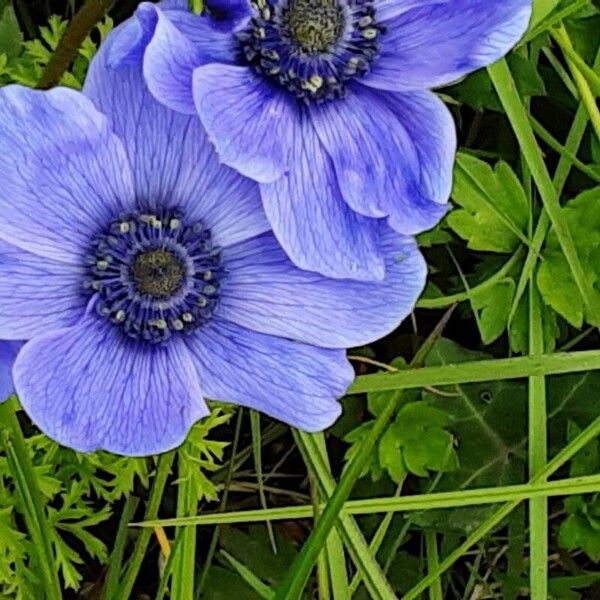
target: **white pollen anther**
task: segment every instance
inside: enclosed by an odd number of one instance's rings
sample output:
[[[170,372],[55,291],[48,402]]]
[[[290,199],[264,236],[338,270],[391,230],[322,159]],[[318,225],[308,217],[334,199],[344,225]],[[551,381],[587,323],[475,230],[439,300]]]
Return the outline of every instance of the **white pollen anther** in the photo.
[[[366,29],[362,32],[362,36],[366,39],[370,40],[374,39],[377,35],[378,33],[377,29],[371,28],[367,29]]]

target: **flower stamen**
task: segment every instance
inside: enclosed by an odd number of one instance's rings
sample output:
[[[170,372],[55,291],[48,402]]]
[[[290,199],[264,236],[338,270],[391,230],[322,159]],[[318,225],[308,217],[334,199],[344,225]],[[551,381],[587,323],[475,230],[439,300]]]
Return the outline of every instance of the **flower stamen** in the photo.
[[[208,322],[218,304],[220,285],[224,271],[221,266],[220,248],[213,244],[211,231],[199,223],[187,224],[179,213],[170,210],[159,213],[138,213],[123,216],[110,224],[106,231],[93,240],[91,253],[88,260],[89,275],[84,282],[85,289],[98,297],[95,306],[98,313],[120,328],[127,336],[153,343],[162,343],[176,333],[187,333]]]
[[[282,87],[304,102],[321,101],[344,97],[349,79],[363,76],[370,70],[370,66],[379,57],[379,36],[385,32],[385,28],[377,23],[373,0],[259,0],[253,3],[255,14],[246,29],[236,34],[239,44],[241,61],[272,82]]]

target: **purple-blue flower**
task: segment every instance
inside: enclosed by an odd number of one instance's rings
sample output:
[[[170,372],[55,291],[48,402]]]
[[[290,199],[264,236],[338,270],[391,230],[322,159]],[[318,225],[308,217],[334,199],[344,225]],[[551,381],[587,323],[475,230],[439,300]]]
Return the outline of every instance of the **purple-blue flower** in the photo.
[[[531,10],[531,0],[210,0],[202,17],[186,11],[186,0],[169,0],[158,7],[144,2],[126,28],[129,42],[145,53],[144,74],[153,95],[165,105],[187,114],[197,113],[224,163],[259,182],[266,214],[280,243],[296,265],[331,276],[366,280],[383,278],[385,258],[379,235],[381,219],[402,234],[415,234],[432,227],[447,212],[456,142],[454,125],[446,106],[428,89],[451,82],[500,58],[516,43],[526,29]]]
[[[376,283],[334,280],[295,268],[277,243],[262,210],[257,184],[220,163],[196,116],[180,115],[155,102],[145,89],[140,63],[133,59],[118,66],[106,65],[112,46],[126,30],[120,29],[103,47],[91,66],[83,94],[61,87],[45,93],[10,85],[0,90],[0,212],[0,339],[28,340],[16,359],[13,372],[16,391],[28,415],[49,437],[83,452],[100,448],[132,456],[160,452],[180,444],[193,422],[207,414],[206,397],[251,407],[305,430],[319,430],[331,424],[341,412],[337,400],[354,377],[343,348],[368,342],[395,328],[412,308],[423,287],[426,268],[413,240],[387,231],[381,239],[387,266],[385,279]]]

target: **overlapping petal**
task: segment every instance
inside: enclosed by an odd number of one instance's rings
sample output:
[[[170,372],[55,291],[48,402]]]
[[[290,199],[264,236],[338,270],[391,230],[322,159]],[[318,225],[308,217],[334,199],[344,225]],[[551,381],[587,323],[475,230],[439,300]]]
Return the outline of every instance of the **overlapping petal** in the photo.
[[[195,114],[191,83],[193,70],[203,62],[202,46],[194,44],[170,21],[169,17],[153,4],[147,3],[142,3],[136,13],[139,19],[146,21],[154,22],[154,31],[150,41],[146,47],[144,59],[144,75],[148,86],[157,99],[173,110],[189,114]],[[190,18],[206,22],[204,18],[187,13]]]
[[[201,388],[204,395],[209,398],[229,402],[256,409],[293,426],[308,431],[319,431],[331,425],[340,414],[341,408],[336,399],[342,395],[353,379],[353,371],[345,357],[345,352],[338,350],[328,350],[258,333],[216,317],[197,335],[188,338],[187,343],[196,365]]]
[[[290,147],[292,161],[289,172],[273,183],[260,185],[266,215],[279,242],[295,264],[301,268],[318,272],[328,277],[364,280],[381,280],[384,275],[384,260],[378,244],[378,221],[355,213],[343,199],[332,162],[321,143],[307,115],[303,114],[287,143]]]
[[[451,163],[442,156],[453,149],[453,123],[445,108],[434,105],[441,117],[425,124],[416,122],[423,112],[413,115],[397,113],[411,105],[411,98],[407,97],[392,110],[383,99],[365,88],[356,87],[343,102],[333,102],[315,106],[310,113],[318,135],[333,163],[343,198],[356,212],[371,217],[390,217],[390,224],[402,234],[414,234],[433,227],[445,213],[449,189],[442,198],[438,193],[433,199],[426,175],[443,163],[444,171],[437,173],[438,179],[447,180],[451,177]],[[435,146],[440,139],[444,142],[443,146]],[[410,123],[410,131],[402,121]],[[439,129],[434,126],[439,124],[443,126]],[[413,136],[418,132],[420,137]]]
[[[162,10],[154,4],[144,2],[137,8],[136,17],[145,31],[152,31],[145,51],[144,62],[144,73],[148,87],[156,98],[171,109],[193,115],[195,110],[192,88],[192,75],[195,68],[208,62],[233,62],[236,50],[235,43],[229,27],[207,15],[194,15],[188,10]]]
[[[202,398],[197,376],[190,354],[181,340],[174,339],[166,346],[152,346],[127,338],[92,312],[73,327],[51,331],[28,342],[20,352],[14,367],[14,377],[20,400],[28,414],[44,433],[60,443],[80,451],[102,449],[121,454],[135,456],[161,452],[179,445],[194,422],[207,414],[208,410]]]
[[[379,96],[407,132],[416,151],[419,168],[419,188],[423,196],[437,203],[446,203],[451,193],[453,168],[457,144],[455,125],[449,110],[437,95],[428,91],[406,93],[387,93]]]
[[[328,279],[318,274],[298,269],[291,263],[272,236],[267,234],[229,248],[224,253],[229,275],[220,293],[219,316],[252,330],[283,337],[287,337],[324,347],[341,348],[363,345],[383,336],[396,328],[412,310],[424,287],[427,268],[414,240],[388,230],[381,234],[381,246],[385,259],[385,278],[380,282],[366,282]]]
[[[277,180],[288,170],[290,149],[295,127],[300,118],[296,103],[285,94],[272,89],[245,67],[215,64],[210,64],[198,68],[194,74],[193,83],[197,112],[223,163],[234,168],[244,175],[262,183],[268,183]]]
[[[115,37],[103,46],[90,67],[83,91],[109,119],[114,130],[122,140],[132,163],[137,197],[147,205],[184,207],[188,220],[201,220],[210,227],[217,244],[224,246],[255,236],[269,229],[261,204],[259,191],[256,184],[220,163],[197,117],[180,114],[166,108],[154,99],[144,84],[141,56],[127,64],[114,65],[110,61]]]
[[[383,21],[387,32],[381,38],[381,56],[373,65],[368,76],[360,80],[363,84],[384,90],[405,91],[420,90],[448,84],[475,70],[493,63],[507,53],[517,42],[526,30],[531,13],[531,0],[450,0],[446,2],[418,7]]]
[[[106,118],[96,110],[91,102],[79,93],[61,87],[44,93],[14,85],[0,89],[0,179],[2,183],[0,190],[0,238],[31,252],[62,262],[79,263],[99,225],[133,205],[133,185],[130,166],[122,144],[112,131]]]

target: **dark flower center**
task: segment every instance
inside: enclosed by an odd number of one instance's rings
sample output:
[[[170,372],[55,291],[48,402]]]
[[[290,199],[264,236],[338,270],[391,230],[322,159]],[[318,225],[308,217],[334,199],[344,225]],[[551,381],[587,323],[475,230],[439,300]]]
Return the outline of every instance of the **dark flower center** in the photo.
[[[286,28],[291,38],[298,43],[299,47],[308,53],[317,53],[326,51],[339,39],[344,25],[344,17],[343,12],[335,0],[290,0],[288,7],[282,13],[282,26]]]
[[[167,298],[181,287],[184,273],[183,268],[177,257],[170,251],[162,249],[153,250],[140,252],[134,260],[131,271],[139,292],[157,298]]]
[[[130,337],[153,343],[162,343],[175,334],[190,332],[208,321],[211,317],[218,303],[220,282],[224,273],[221,263],[220,249],[213,244],[211,231],[198,222],[187,224],[175,210],[125,214],[108,225],[106,230],[94,239],[88,261],[88,276],[84,282],[85,290],[97,296],[96,311]]]
[[[369,72],[371,65],[379,56],[379,37],[385,32],[385,28],[376,22],[373,0],[255,0],[252,4],[256,12],[246,29],[236,34],[239,44],[241,62],[249,66],[272,83],[286,89],[303,102],[330,100],[344,96],[348,82]]]

